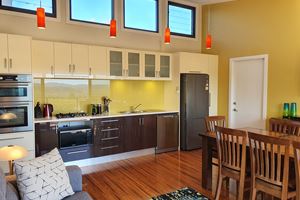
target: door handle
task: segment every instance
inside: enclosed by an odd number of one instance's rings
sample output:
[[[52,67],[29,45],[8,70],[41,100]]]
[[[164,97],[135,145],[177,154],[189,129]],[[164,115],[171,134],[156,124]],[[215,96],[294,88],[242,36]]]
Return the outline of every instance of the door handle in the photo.
[[[89,75],[92,75],[92,68],[90,66],[89,71]]]
[[[11,57],[9,60],[10,64],[10,68],[12,68],[13,63]]]
[[[238,111],[235,107],[233,110],[234,112],[238,112]]]
[[[73,74],[75,71],[75,64],[73,64]]]
[[[7,68],[7,58],[4,58],[4,68]]]
[[[235,102],[233,102],[233,105],[237,105],[237,103]]]
[[[71,67],[72,67],[70,63],[69,65],[69,73],[71,73]]]

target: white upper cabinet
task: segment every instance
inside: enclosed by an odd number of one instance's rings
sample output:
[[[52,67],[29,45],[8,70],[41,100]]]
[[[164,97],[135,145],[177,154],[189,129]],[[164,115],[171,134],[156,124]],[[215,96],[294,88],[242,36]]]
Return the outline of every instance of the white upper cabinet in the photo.
[[[72,50],[72,45],[68,43],[59,43],[55,42],[54,45],[54,61],[55,71],[55,75],[64,74],[72,74],[73,70],[72,61],[72,53],[71,48]]]
[[[4,34],[0,33],[0,73],[8,73],[8,57],[7,40],[7,34]]]
[[[152,79],[156,77],[157,75],[157,70],[159,69],[158,65],[158,57],[156,53],[146,52],[143,55],[143,77]]]
[[[125,64],[125,55],[124,57],[125,51],[121,49],[108,49],[108,61],[109,65],[108,70],[108,75],[113,78],[114,77],[126,77],[127,73],[127,70]]]
[[[180,54],[179,52],[180,60],[180,73],[208,73],[208,65],[209,67],[208,59],[207,55],[203,54],[195,53],[191,53],[181,52]]]
[[[32,68],[33,76],[36,77],[54,77],[54,72],[55,74],[54,67],[54,46],[53,42],[46,41],[32,40]]]
[[[125,66],[126,72],[126,76],[128,77],[135,78],[139,78],[142,74],[141,69],[142,71],[142,56],[141,52],[137,51],[128,51],[127,49],[126,54],[126,68]]]
[[[88,75],[89,73],[89,49],[88,45],[74,44],[72,44],[72,73],[78,75]]]
[[[107,71],[107,50],[105,47],[95,46],[89,46],[89,76],[92,76],[96,78],[104,78],[108,75]]]
[[[1,61],[0,68],[0,73],[24,74],[30,74],[32,73],[31,66],[31,37],[25,36],[6,34],[0,34],[0,57]]]
[[[158,64],[159,68],[157,70],[157,76],[155,76],[161,79],[163,79],[170,80],[171,78],[171,64],[172,58],[171,54],[161,54],[163,53],[159,54],[159,66]]]

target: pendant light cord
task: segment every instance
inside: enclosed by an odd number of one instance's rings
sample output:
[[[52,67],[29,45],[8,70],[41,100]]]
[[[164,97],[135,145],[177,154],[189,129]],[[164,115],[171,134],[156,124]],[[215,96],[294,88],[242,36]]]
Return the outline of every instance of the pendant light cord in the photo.
[[[40,0],[40,7],[42,7],[42,1]]]
[[[209,5],[208,10],[208,21],[207,28],[207,32],[210,33],[211,29],[210,31],[211,21],[211,9]]]

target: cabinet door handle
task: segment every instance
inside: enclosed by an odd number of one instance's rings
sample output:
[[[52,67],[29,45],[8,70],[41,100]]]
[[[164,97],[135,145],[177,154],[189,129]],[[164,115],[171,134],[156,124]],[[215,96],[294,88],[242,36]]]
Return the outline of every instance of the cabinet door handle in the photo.
[[[118,122],[120,120],[105,120],[107,121],[102,121],[102,123],[109,123],[114,122]]]
[[[73,74],[75,71],[75,64],[73,64]]]
[[[102,147],[101,150],[111,149],[119,147],[118,145],[113,145],[115,146]]]
[[[96,136],[97,129],[98,128],[94,127],[94,136]]]
[[[10,68],[12,68],[13,63],[11,57],[9,60],[10,64]]]
[[[24,139],[24,137],[13,137],[15,138],[10,138],[0,139],[0,141],[7,141],[11,140]]]
[[[52,64],[51,69],[51,74],[54,74],[54,68]]]
[[[83,153],[85,153],[89,150],[82,150],[80,151],[68,152],[67,154],[69,155]]]
[[[101,141],[106,141],[110,140],[119,139],[119,137],[110,137],[108,138],[102,138]]]
[[[71,64],[69,64],[69,73],[71,73],[71,68],[72,68]]]
[[[89,71],[89,75],[92,75],[92,68],[90,66]]]
[[[107,129],[102,129],[101,132],[103,132],[116,131],[120,129],[118,128],[109,128]]]
[[[174,118],[176,116],[172,115],[165,115],[162,117],[167,118]]]
[[[4,58],[4,68],[7,68],[7,58]]]

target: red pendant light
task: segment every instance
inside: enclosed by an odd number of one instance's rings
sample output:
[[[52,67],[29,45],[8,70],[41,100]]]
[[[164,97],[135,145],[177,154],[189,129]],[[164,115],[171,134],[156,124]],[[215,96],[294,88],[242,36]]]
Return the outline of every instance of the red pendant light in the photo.
[[[206,49],[211,49],[212,45],[212,39],[211,34],[207,33],[206,40]]]
[[[117,34],[116,20],[114,19],[112,19],[110,23],[110,38],[116,38]]]
[[[40,29],[44,29],[46,28],[46,24],[45,19],[46,21],[45,17],[46,18],[45,14],[45,10],[46,9],[42,8],[42,4],[41,0],[40,1],[40,7],[38,7],[36,11],[37,19],[37,27]]]
[[[39,7],[39,9],[38,7],[36,11],[37,17],[37,27],[40,29],[44,29],[46,28],[45,17],[45,9],[41,7]]]
[[[171,38],[170,28],[168,26],[165,30],[164,41],[165,44],[170,44]]]

